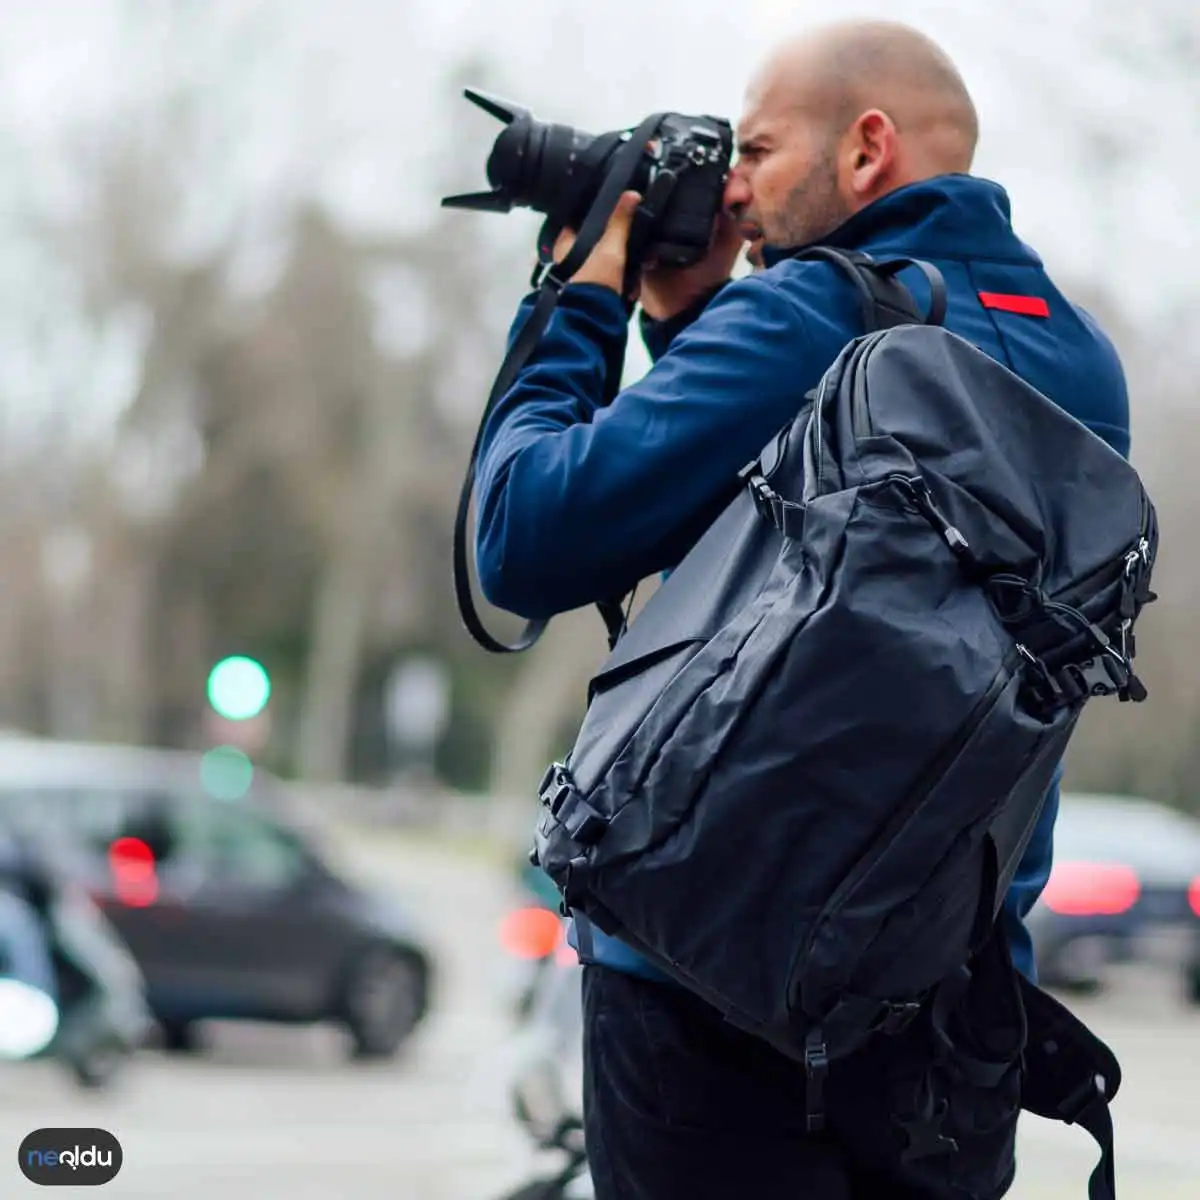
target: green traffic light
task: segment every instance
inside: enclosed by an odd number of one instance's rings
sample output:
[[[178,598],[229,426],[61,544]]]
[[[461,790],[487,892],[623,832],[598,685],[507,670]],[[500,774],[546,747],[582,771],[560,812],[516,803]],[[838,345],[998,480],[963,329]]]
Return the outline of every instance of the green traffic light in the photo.
[[[213,667],[208,679],[207,692],[209,703],[220,716],[233,721],[247,720],[256,716],[265,708],[271,693],[270,679],[264,667],[253,659],[243,656],[232,656],[222,660]]]

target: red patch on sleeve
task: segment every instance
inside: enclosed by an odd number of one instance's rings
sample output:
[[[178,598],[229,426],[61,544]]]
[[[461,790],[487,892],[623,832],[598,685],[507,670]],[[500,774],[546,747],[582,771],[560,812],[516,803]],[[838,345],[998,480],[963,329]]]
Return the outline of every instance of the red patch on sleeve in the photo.
[[[1014,295],[985,292],[979,292],[979,299],[985,308],[1022,315],[1045,318],[1050,316],[1048,303],[1040,297]]]

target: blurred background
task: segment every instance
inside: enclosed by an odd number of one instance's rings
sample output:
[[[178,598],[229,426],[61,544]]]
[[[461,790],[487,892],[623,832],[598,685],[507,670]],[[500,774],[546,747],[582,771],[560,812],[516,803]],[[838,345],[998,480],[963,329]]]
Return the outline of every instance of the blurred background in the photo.
[[[538,898],[518,869],[542,769],[571,742],[605,638],[594,611],[560,617],[532,653],[500,659],[481,652],[460,628],[450,582],[451,526],[464,466],[512,314],[527,285],[539,217],[524,211],[500,218],[439,209],[440,195],[479,187],[496,125],[460,97],[466,83],[530,106],[540,117],[602,132],[663,109],[737,116],[749,70],[774,40],[830,13],[805,0],[613,0],[598,6],[468,0],[45,0],[5,7],[0,36],[0,720],[0,795],[16,829],[80,851],[65,874],[85,889],[135,958],[164,1049],[197,1050],[199,1019],[335,1016],[374,1068],[349,1071],[326,1043],[237,1030],[206,1041],[208,1059],[141,1063],[130,1091],[82,1097],[34,1062],[12,1067],[14,1106],[0,1125],[16,1141],[37,1124],[125,1126],[127,1165],[112,1194],[183,1196],[182,1165],[200,1188],[244,1177],[250,1194],[302,1196],[353,1184],[354,1195],[485,1196],[519,1180],[528,1140],[511,1120],[502,1048],[529,982],[512,963],[543,952],[496,922]],[[1071,747],[1066,786],[1102,812],[1080,828],[1115,830],[1104,847],[1085,841],[1045,916],[1045,963],[1129,1038],[1137,1195],[1176,1196],[1196,1174],[1195,1119],[1168,1106],[1162,1090],[1200,1040],[1187,1000],[1200,996],[1191,919],[1200,917],[1200,866],[1190,814],[1200,814],[1200,561],[1191,549],[1200,513],[1196,240],[1199,224],[1200,10],[1185,1],[894,0],[839,5],[837,12],[907,19],[938,39],[958,62],[982,114],[979,172],[1009,189],[1017,232],[1039,250],[1063,290],[1098,315],[1123,354],[1133,403],[1133,457],[1161,511],[1160,598],[1139,625],[1138,668],[1152,696],[1145,706],[1093,705]],[[316,918],[286,921],[288,889],[318,876],[347,890],[321,950]],[[1166,984],[1147,982],[1141,949],[1146,922],[1172,925]],[[275,1121],[229,1148],[231,1114],[251,1104],[279,1114]],[[1029,1196],[1082,1193],[1037,1190],[1036,1165],[1061,1153],[1053,1132],[1032,1147]],[[254,990],[229,965],[231,929],[259,976]],[[391,1062],[415,1029],[414,1058]],[[648,366],[631,342],[628,376]],[[312,1004],[289,1010],[309,977]],[[240,804],[256,826],[221,815]],[[389,1142],[399,1124],[426,1134]],[[517,624],[484,608],[497,632]],[[264,964],[267,944],[290,952]]]

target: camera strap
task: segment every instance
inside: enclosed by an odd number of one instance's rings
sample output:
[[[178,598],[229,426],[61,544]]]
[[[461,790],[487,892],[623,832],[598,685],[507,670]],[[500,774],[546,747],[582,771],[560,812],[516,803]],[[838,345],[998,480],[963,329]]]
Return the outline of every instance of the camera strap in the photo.
[[[484,626],[472,594],[468,562],[468,533],[470,504],[474,489],[479,453],[488,420],[529,359],[545,331],[564,287],[598,243],[620,198],[633,181],[647,143],[652,139],[666,113],[655,113],[640,124],[614,154],[612,164],[568,254],[560,264],[546,263],[535,276],[537,295],[531,311],[512,342],[494,382],[476,433],[460,494],[455,520],[452,561],[457,605],[467,631],[480,647],[494,653],[514,653],[530,648],[540,637],[548,623],[546,619],[530,620],[512,645],[493,636]],[[610,650],[622,634],[628,621],[620,597],[595,602],[607,628]],[[613,398],[619,386],[623,360],[609,363],[606,400]]]

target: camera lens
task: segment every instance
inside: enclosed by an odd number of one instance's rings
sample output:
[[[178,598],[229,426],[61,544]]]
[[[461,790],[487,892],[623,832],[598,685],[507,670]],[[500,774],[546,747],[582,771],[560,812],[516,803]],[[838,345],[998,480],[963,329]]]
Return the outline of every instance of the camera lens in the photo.
[[[648,141],[633,160],[621,153],[637,130],[619,130],[593,135],[567,125],[543,123],[521,106],[466,88],[465,97],[505,125],[493,143],[486,169],[491,191],[465,193],[442,198],[442,206],[506,213],[516,206],[531,209],[548,217],[540,241],[553,236],[561,226],[581,230],[619,154],[622,158],[619,185],[645,194],[661,179],[665,185],[654,198],[657,214],[646,253],[665,264],[688,265],[702,257],[710,240],[713,216],[719,209],[732,146],[732,131],[727,121],[716,118],[657,113],[637,127]]]
[[[583,159],[584,153],[595,141],[594,136],[564,125],[542,123],[522,113],[497,138],[487,163],[488,180],[493,187],[504,191],[516,205],[532,208],[563,222],[569,222],[576,214],[589,170]]]

